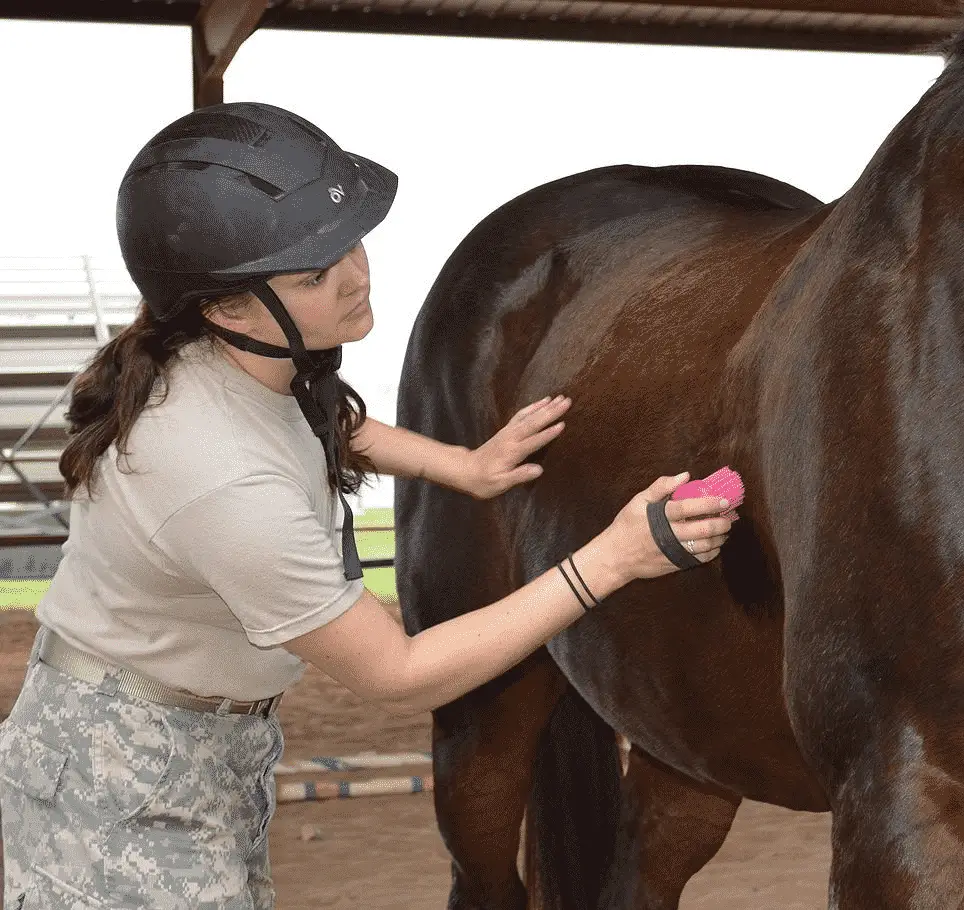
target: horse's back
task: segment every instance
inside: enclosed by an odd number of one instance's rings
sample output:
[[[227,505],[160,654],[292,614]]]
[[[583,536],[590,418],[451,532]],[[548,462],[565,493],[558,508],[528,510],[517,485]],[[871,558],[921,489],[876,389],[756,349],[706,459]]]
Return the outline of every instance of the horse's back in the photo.
[[[619,257],[641,251],[649,256],[654,274],[661,266],[688,265],[701,247],[718,245],[728,226],[740,224],[752,231],[792,224],[823,205],[817,198],[781,181],[752,172],[713,166],[648,167],[622,165],[600,168],[552,181],[514,198],[486,217],[465,238],[447,260],[418,314],[408,344],[398,398],[399,420],[403,425],[461,444],[477,444],[491,427],[459,423],[466,415],[463,405],[479,398],[464,372],[484,373],[497,352],[492,335],[518,327],[529,343],[528,350],[515,346],[511,354],[518,364],[534,351],[556,314],[584,285],[588,273],[611,276],[627,272]],[[615,303],[623,302],[615,291],[610,299]]]

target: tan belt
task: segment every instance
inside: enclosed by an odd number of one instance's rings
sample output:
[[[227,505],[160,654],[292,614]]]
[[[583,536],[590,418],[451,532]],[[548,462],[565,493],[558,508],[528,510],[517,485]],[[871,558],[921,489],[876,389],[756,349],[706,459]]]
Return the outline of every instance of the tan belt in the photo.
[[[74,677],[94,685],[100,685],[108,673],[116,674],[118,682],[116,690],[151,702],[181,707],[197,711],[239,714],[256,714],[266,718],[275,713],[284,692],[267,699],[250,702],[242,702],[213,697],[202,697],[180,690],[172,689],[157,681],[127,669],[117,667],[93,655],[73,647],[51,629],[46,627],[38,654],[42,662]]]

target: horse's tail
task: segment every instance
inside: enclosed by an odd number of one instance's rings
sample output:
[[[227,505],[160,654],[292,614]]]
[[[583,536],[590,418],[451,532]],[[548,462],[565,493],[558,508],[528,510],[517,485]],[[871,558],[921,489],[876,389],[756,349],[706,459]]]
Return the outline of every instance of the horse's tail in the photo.
[[[529,910],[596,910],[613,855],[620,808],[620,758],[615,733],[570,685],[559,701],[542,736],[533,771],[533,782],[526,812],[524,843],[525,875]]]

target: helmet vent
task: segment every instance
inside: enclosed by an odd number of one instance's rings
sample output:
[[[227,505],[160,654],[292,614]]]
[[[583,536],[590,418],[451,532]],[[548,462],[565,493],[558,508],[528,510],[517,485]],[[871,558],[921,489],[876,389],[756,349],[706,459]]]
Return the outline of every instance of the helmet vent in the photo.
[[[237,173],[238,179],[248,183],[253,187],[261,191],[277,200],[282,198],[285,194],[284,190],[264,180],[246,172],[238,171]]]
[[[325,138],[324,134],[319,135],[317,128],[310,128],[299,119],[290,119],[286,122],[300,130],[311,139],[313,144],[317,144],[321,140]]]
[[[158,133],[152,141],[151,145],[155,146],[166,142],[185,139],[202,139],[211,138],[237,142],[252,146],[267,130],[261,125],[240,117],[223,113],[206,115],[201,112],[193,115],[188,122],[175,122]]]
[[[210,168],[212,165],[206,162],[194,161],[176,161],[172,162],[157,162],[137,169],[137,177],[143,177],[149,174],[159,171],[188,170],[193,170],[198,171]]]
[[[286,191],[258,177],[224,164],[215,165],[220,169],[233,172],[233,179],[246,183],[276,200],[283,198]],[[140,176],[157,171],[195,170],[200,171],[216,166],[212,163],[201,161],[175,161],[173,162],[162,162],[150,165],[140,170]]]

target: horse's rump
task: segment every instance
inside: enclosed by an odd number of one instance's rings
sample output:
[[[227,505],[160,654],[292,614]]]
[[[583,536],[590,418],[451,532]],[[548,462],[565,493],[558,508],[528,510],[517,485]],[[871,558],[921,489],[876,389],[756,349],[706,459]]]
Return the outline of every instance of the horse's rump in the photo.
[[[535,458],[546,468],[540,480],[484,504],[422,483],[396,483],[399,593],[410,632],[504,597],[606,526],[627,500],[659,475],[689,469],[698,477],[729,461],[739,470],[742,439],[730,434],[728,452],[719,443],[730,405],[720,383],[729,350],[739,341],[765,294],[818,222],[823,204],[805,193],[759,175],[718,168],[614,168],[588,172],[535,189],[495,211],[468,236],[447,262],[418,317],[409,346],[399,396],[399,424],[447,442],[475,448],[500,428],[517,408],[552,392],[573,396],[565,433]],[[654,755],[684,763],[699,751],[700,737],[720,724],[732,725],[733,739],[770,724],[775,751],[762,747],[738,774],[761,798],[766,785],[760,764],[795,763],[794,747],[779,698],[780,621],[752,622],[744,608],[775,606],[778,590],[754,534],[753,505],[745,506],[731,536],[724,585],[718,566],[670,582],[656,580],[617,591],[605,612],[558,635],[552,652],[577,689],[594,663],[565,656],[606,650],[622,683],[660,707],[648,720],[654,731],[669,723],[691,729],[692,738],[670,754],[653,733]],[[700,701],[702,688],[725,682],[734,660],[758,663],[752,696],[732,690],[707,713],[702,731],[677,714],[686,702]],[[667,665],[691,661],[702,670],[678,688],[678,706],[659,698]],[[681,623],[681,602],[717,602],[714,613],[700,609],[698,623]],[[791,801],[809,803],[809,784]],[[647,642],[634,641],[643,627],[652,632]],[[606,721],[631,733],[614,715]],[[721,647],[732,652],[720,663]]]

